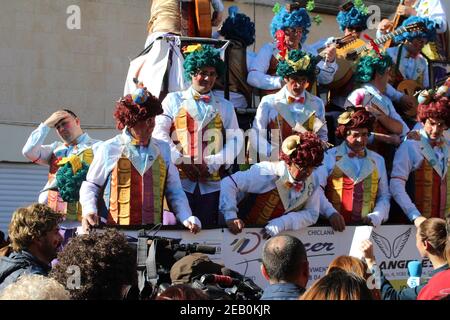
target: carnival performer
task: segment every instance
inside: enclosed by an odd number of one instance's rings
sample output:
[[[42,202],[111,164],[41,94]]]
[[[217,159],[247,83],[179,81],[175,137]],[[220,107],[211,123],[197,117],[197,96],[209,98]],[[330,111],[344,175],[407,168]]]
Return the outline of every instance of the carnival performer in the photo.
[[[253,165],[249,170],[237,172],[221,180],[220,203],[220,212],[223,216],[230,231],[235,234],[241,232],[246,224],[267,224],[262,231],[263,237],[274,236],[282,231],[291,230],[299,230],[315,223],[319,216],[319,210],[320,186],[316,184],[311,174],[314,169],[322,164],[324,151],[322,142],[314,133],[306,132],[287,137],[283,142],[280,161],[268,162],[261,162]],[[241,201],[241,195],[245,195],[245,199]]]
[[[249,84],[256,88],[262,89],[263,95],[276,92],[285,84],[283,77],[276,75],[278,60],[278,54],[284,56],[284,52],[280,52],[280,48],[286,47],[289,50],[300,49],[317,56],[317,50],[321,45],[316,44],[309,46],[305,44],[311,25],[310,17],[304,8],[293,10],[289,12],[284,6],[274,16],[271,23],[270,30],[275,42],[267,43],[261,47],[250,68],[247,80]],[[324,61],[319,62],[318,67],[320,71],[317,78],[319,84],[327,84],[332,81],[337,68],[335,61],[336,48],[333,46],[329,46],[324,53],[326,56]]]
[[[104,142],[99,148],[89,169],[86,180],[82,185],[80,192],[80,200],[83,210],[83,230],[87,231],[90,227],[99,223],[99,218],[104,219],[108,225],[133,225],[156,224],[163,222],[163,201],[165,196],[169,207],[181,223],[193,233],[200,231],[201,223],[192,213],[185,194],[182,190],[178,172],[171,161],[170,148],[168,144],[153,137],[152,134],[155,123],[155,116],[162,113],[161,103],[141,85],[132,95],[128,95],[117,101],[114,116],[117,128],[123,132],[113,138]]]
[[[42,165],[49,166],[48,181],[40,193],[38,202],[46,204],[52,209],[57,212],[66,214],[66,219],[70,221],[81,221],[81,207],[79,203],[79,189],[86,176],[88,168],[101,141],[92,138],[82,130],[80,120],[75,113],[67,109],[63,109],[55,112],[35,129],[30,135],[22,150],[23,155],[34,163]],[[48,145],[43,144],[47,136],[50,132],[53,127],[61,140]]]
[[[324,164],[315,172],[322,187],[325,191],[321,193],[320,214],[328,219],[334,230],[343,231],[347,223],[361,223],[369,225],[378,226],[389,218],[390,198],[388,182],[384,159],[377,153],[367,149],[367,144],[375,119],[369,112],[362,108],[352,109],[352,108],[341,114],[338,120],[338,126],[335,134],[339,138],[345,140],[340,145],[327,151],[324,158]]]
[[[392,59],[386,52],[379,52],[377,48],[360,57],[356,67],[356,81],[362,84],[362,87],[353,91],[347,99],[346,106],[362,106],[374,115],[376,119],[373,132],[369,138],[369,148],[383,156],[385,160],[388,173],[390,172],[393,156],[395,146],[399,145],[402,137],[408,133],[409,128],[396,111],[391,101],[385,94],[392,64]]]
[[[426,218],[434,217],[445,218],[449,216],[450,210],[450,197],[448,183],[448,168],[449,150],[448,141],[443,137],[444,131],[450,127],[450,107],[448,98],[440,96],[429,96],[428,100],[422,102],[418,107],[418,118],[424,127],[419,130],[419,139],[407,139],[399,147],[395,155],[390,184],[390,190],[393,197],[406,215],[417,226]]]
[[[235,112],[233,106],[229,101],[217,96],[211,91],[217,78],[223,74],[224,68],[224,63],[220,58],[219,50],[207,45],[194,45],[187,48],[187,56],[184,63],[185,77],[191,80],[192,84],[187,90],[168,94],[162,103],[164,112],[156,118],[156,125],[154,137],[169,143],[172,151],[172,159],[177,165],[180,174],[182,186],[188,198],[191,209],[204,225],[218,225],[218,213],[220,182],[221,176],[229,166],[233,164],[243,145],[243,136],[239,129]]]
[[[268,157],[272,155],[278,156],[279,152],[279,147],[284,139],[296,132],[303,132],[308,131],[316,133],[322,141],[326,142],[328,138],[327,128],[325,124],[325,111],[323,101],[306,90],[316,79],[318,58],[304,51],[298,50],[289,50],[284,57],[280,57],[280,61],[277,66],[277,73],[283,80],[286,83],[278,93],[268,95],[263,98],[257,110],[253,125],[257,132],[253,132],[250,136],[251,145],[264,157]],[[275,129],[279,130],[278,132],[272,131]]]

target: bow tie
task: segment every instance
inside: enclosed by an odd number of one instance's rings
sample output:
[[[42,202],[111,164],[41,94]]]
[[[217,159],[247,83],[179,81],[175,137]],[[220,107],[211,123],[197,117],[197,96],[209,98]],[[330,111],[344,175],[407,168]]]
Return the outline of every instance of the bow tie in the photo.
[[[295,97],[290,96],[289,95],[287,100],[289,104],[294,103],[298,103],[303,104],[305,100],[305,97],[304,96],[295,98]]]
[[[201,100],[205,102],[205,103],[209,103],[211,99],[211,97],[207,95],[204,95],[194,94],[194,99],[198,101],[199,100]]]
[[[286,187],[290,189],[293,188],[296,192],[300,192],[303,188],[304,186],[304,182],[302,181],[295,181],[292,183],[288,181],[285,184]]]
[[[362,150],[357,152],[351,151],[348,153],[348,155],[350,158],[358,157],[359,158],[364,158],[365,156],[365,152],[366,151]]]
[[[430,144],[432,148],[436,147],[440,147],[439,148],[443,146],[444,144],[444,143],[443,139],[441,139],[437,141],[430,141]]]

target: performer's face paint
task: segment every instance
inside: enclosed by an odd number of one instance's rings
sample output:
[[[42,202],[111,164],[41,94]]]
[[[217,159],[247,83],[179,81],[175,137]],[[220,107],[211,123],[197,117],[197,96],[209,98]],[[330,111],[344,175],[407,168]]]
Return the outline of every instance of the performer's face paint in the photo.
[[[346,139],[347,144],[351,150],[357,152],[361,151],[365,149],[367,145],[369,136],[369,132],[367,128],[356,128],[358,129],[353,129],[348,132]]]
[[[290,49],[299,49],[300,45],[300,41],[302,38],[303,33],[303,29],[301,27],[298,27],[294,28],[288,28],[284,29],[285,35],[285,43],[289,50]]]
[[[192,76],[192,86],[195,90],[201,94],[205,94],[209,92],[212,88],[218,75],[217,74],[216,69],[213,67],[208,66],[202,68],[196,73]]]
[[[301,167],[294,163],[292,163],[289,167],[289,171],[292,177],[297,181],[304,181],[310,176],[314,169],[313,167]]]
[[[303,76],[297,76],[293,75],[284,79],[286,83],[287,88],[290,94],[291,94],[296,97],[301,95],[305,89],[309,86],[309,83],[307,77]]]
[[[427,118],[424,124],[424,129],[431,141],[432,140],[436,140],[440,139],[443,135],[444,131],[448,129],[445,123],[446,122],[441,119],[433,118]]]

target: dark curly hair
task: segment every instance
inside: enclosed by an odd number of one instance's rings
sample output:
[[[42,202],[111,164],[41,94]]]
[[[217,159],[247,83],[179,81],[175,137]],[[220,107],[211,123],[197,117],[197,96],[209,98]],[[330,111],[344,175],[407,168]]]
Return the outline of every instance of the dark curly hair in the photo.
[[[306,76],[310,82],[314,82],[315,79],[318,72],[317,65],[321,58],[317,56],[314,56],[302,50],[290,50],[288,53],[288,60],[295,62],[299,61],[299,60],[308,56],[310,60],[309,65],[305,68],[296,70],[286,59],[280,60],[277,66],[277,75],[284,78],[291,76]]]
[[[346,124],[339,124],[335,132],[335,136],[340,139],[344,140],[347,136],[347,131],[354,129],[367,128],[369,132],[373,132],[373,127],[375,120],[374,116],[369,112],[362,108],[358,108],[352,115],[350,121]]]
[[[323,161],[324,157],[324,150],[322,142],[319,137],[315,134],[311,132],[306,132],[297,134],[300,138],[300,143],[297,147],[295,151],[290,155],[286,155],[281,150],[280,157],[287,165],[291,165],[293,163],[301,167],[317,167],[321,165]]]
[[[58,263],[51,271],[50,276],[54,278],[60,283],[65,286],[70,282],[70,277],[74,277],[68,270],[74,266],[79,267],[81,283],[79,288],[67,288],[70,292],[72,300],[118,300],[123,298],[122,294],[124,286],[135,285],[137,281],[136,264],[136,253],[129,245],[124,235],[115,230],[110,229],[103,233],[96,233],[87,235],[83,235],[72,238],[64,248],[58,255]]]
[[[385,73],[388,68],[393,65],[392,58],[385,52],[381,53],[381,59],[376,52],[372,50],[369,54],[361,57],[358,62],[356,68],[356,81],[360,83],[367,83],[373,80],[375,76],[375,72],[381,75]]]
[[[186,79],[190,80],[192,76],[202,68],[205,67],[214,67],[219,77],[221,77],[224,73],[225,67],[225,63],[220,57],[220,51],[209,45],[202,45],[200,49],[192,52],[188,54],[184,61],[183,65],[184,69],[184,75]]]
[[[122,130],[126,127],[131,128],[135,126],[139,121],[143,121],[156,116],[163,113],[161,102],[154,96],[150,94],[145,102],[141,104],[136,104],[133,99],[130,93],[116,102],[116,107],[114,113],[114,117],[116,121],[116,125],[117,129]]]
[[[423,123],[425,123],[427,118],[431,118],[440,119],[445,121],[446,126],[450,128],[450,105],[448,97],[443,97],[435,101],[433,101],[428,104],[421,104],[418,106],[417,113],[418,120]]]
[[[56,212],[45,204],[36,203],[24,208],[18,208],[13,214],[9,227],[9,236],[14,251],[20,251],[28,248],[34,240],[46,235],[47,233],[51,231],[63,221],[64,215]]]
[[[236,15],[232,15],[227,18],[218,32],[226,39],[232,39],[237,40],[243,43],[245,47],[249,46],[254,43],[255,39],[255,25],[246,14],[238,13],[234,14]]]

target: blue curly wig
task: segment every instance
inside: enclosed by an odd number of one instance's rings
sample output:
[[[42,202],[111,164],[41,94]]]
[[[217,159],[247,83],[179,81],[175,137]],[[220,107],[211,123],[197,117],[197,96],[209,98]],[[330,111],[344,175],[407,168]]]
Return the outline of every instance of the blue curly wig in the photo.
[[[394,38],[396,43],[400,43],[406,40],[411,41],[416,38],[424,38],[430,41],[434,41],[436,38],[436,23],[429,19],[416,16],[411,16],[402,23],[402,27],[410,25],[414,23],[423,23],[427,30],[425,31],[420,30],[411,32],[406,32],[402,33]]]
[[[381,59],[376,52],[372,50],[370,53],[360,58],[358,63],[357,63],[355,76],[356,81],[360,83],[367,83],[373,80],[375,76],[375,73],[384,74],[389,67],[393,65],[393,62],[390,56],[385,52],[381,53]]]
[[[290,50],[288,53],[288,60],[293,61],[291,62],[296,62],[308,55],[310,61],[307,67],[300,69],[296,70],[286,59],[279,61],[277,68],[277,75],[284,78],[294,75],[297,76],[306,76],[310,82],[314,82],[316,78],[318,72],[317,65],[321,58],[317,56],[314,56],[302,50]]]
[[[291,28],[295,28],[299,27],[303,28],[302,38],[300,40],[301,44],[305,42],[311,26],[311,20],[306,10],[302,8],[295,10],[290,13],[289,14],[284,6],[273,18],[270,27],[272,37],[274,37],[276,32],[281,29]]]
[[[231,6],[229,9],[229,16],[224,22],[222,26],[219,31],[220,35],[221,35],[226,39],[232,39],[240,41],[247,47],[255,42],[255,25],[246,14],[238,13],[238,8],[235,6]]]
[[[340,11],[336,18],[339,25],[341,31],[343,31],[347,28],[357,29],[358,31],[362,31],[367,29],[367,22],[369,15],[364,13],[360,10],[353,6],[349,11]]]
[[[188,54],[184,61],[183,65],[184,69],[184,75],[186,79],[190,80],[192,75],[202,68],[210,66],[215,68],[218,75],[220,78],[224,73],[225,67],[225,63],[220,57],[220,51],[209,45],[202,45],[200,50],[196,50]]]

